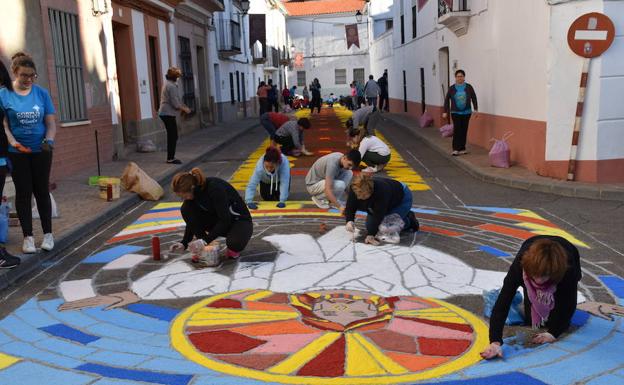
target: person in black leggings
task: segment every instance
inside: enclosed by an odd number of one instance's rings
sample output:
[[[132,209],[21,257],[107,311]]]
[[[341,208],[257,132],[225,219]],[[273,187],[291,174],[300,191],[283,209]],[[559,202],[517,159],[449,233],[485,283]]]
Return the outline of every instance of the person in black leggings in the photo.
[[[158,114],[165,126],[167,134],[167,163],[176,164],[181,164],[181,161],[175,158],[176,146],[178,138],[178,132],[176,120],[179,110],[187,114],[192,111],[180,101],[180,97],[177,80],[182,74],[181,70],[176,67],[170,67],[165,76],[167,81],[162,88],[160,105]]]
[[[9,158],[13,166],[12,175],[16,191],[16,207],[24,237],[22,249],[23,253],[33,253],[37,251],[33,236],[32,223],[31,200],[34,194],[44,234],[41,249],[49,251],[55,247],[52,233],[51,208],[51,201],[49,193],[49,178],[53,155],[54,139],[56,134],[55,109],[48,91],[34,83],[37,77],[35,64],[30,56],[21,52],[13,56],[12,69],[15,79],[12,92],[5,88],[0,90],[0,102],[5,111],[4,129],[9,145]]]
[[[445,98],[443,118],[446,119],[450,111],[454,128],[452,156],[457,156],[467,154],[466,147],[467,134],[469,123],[471,116],[477,117],[478,104],[476,94],[474,88],[469,84],[465,82],[465,72],[460,69],[455,72],[456,83],[450,87]]]
[[[174,244],[170,247],[171,251],[184,250],[188,247],[193,253],[208,245],[218,237],[225,237],[227,246],[226,257],[231,258],[238,258],[250,240],[253,232],[253,225],[250,213],[247,206],[234,188],[227,182],[221,179],[213,177],[206,178],[198,168],[194,168],[189,172],[179,173],[173,178],[172,189],[180,198],[185,199],[180,210],[187,227],[182,241]],[[191,242],[194,236],[196,240]]]

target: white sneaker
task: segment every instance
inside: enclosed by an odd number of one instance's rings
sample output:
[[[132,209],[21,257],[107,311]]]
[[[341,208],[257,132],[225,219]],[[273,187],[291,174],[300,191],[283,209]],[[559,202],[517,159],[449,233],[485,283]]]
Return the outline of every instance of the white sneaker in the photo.
[[[23,253],[32,254],[32,253],[36,253],[36,249],[35,245],[34,238],[33,236],[25,236],[24,239],[22,249]]]
[[[52,233],[48,233],[44,234],[43,240],[41,244],[41,249],[47,251],[51,251],[54,247],[54,241]]]
[[[376,173],[378,171],[377,166],[369,166],[362,170],[362,172],[369,173]]]
[[[316,206],[322,209],[328,209],[330,208],[329,201],[326,199],[319,198],[315,196],[312,196],[311,198],[313,202],[314,202]]]

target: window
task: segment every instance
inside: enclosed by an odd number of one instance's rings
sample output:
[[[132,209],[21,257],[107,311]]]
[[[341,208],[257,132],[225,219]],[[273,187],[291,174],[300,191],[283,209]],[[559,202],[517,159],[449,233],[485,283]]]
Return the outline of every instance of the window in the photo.
[[[231,71],[229,75],[230,83],[230,90],[231,100],[231,104],[235,104],[236,101],[234,91],[234,75]]]
[[[54,52],[54,57],[59,99],[60,122],[74,122],[88,119],[87,115],[83,71],[80,48],[81,46],[77,15],[52,9],[48,9],[51,28],[51,34]]]
[[[236,76],[237,94],[237,98],[238,102],[241,102],[241,97],[240,80],[240,72],[238,71],[236,71]]]
[[[346,69],[335,69],[335,84],[347,84],[347,78]]]
[[[304,71],[297,71],[297,85],[301,87],[303,87],[307,85],[306,82],[306,72]]]
[[[417,7],[415,4],[412,8],[412,37],[414,40],[417,36]]]
[[[400,30],[401,44],[405,44],[405,22],[404,24],[405,18],[403,14],[400,17]]]
[[[158,64],[158,59],[157,40],[154,36],[149,36],[149,44],[150,62],[152,94],[152,99],[154,103],[154,107],[155,111],[158,111],[160,106],[160,95],[159,91],[160,87],[160,80],[161,76]]]
[[[393,19],[389,19],[385,20],[385,30],[388,31],[393,29]]]
[[[193,68],[192,67],[192,60],[190,44],[190,39],[183,37],[179,37],[180,51],[180,61],[182,73],[181,79],[183,92],[183,103],[190,108],[193,113],[196,110]]]
[[[359,83],[357,84],[364,85],[365,83],[365,69],[363,68],[357,68],[353,70],[353,79]]]

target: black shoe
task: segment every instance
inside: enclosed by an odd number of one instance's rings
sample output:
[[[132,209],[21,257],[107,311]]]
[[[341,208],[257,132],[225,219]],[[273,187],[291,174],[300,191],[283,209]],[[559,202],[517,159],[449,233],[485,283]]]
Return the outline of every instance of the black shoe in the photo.
[[[180,160],[176,159],[170,159],[172,160],[167,160],[166,163],[171,164],[182,164],[182,162]]]
[[[0,269],[11,269],[17,266],[21,263],[21,260],[7,252],[8,251],[4,248],[0,248]]]
[[[408,217],[410,221],[411,228],[414,232],[418,232],[419,230],[419,223],[415,216],[414,212],[412,211],[409,212]]]

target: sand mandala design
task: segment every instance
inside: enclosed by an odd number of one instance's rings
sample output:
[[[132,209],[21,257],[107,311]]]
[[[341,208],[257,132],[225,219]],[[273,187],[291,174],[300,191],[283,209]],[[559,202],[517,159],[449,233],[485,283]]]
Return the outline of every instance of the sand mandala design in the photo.
[[[480,361],[479,353],[487,344],[487,329],[483,322],[469,312],[440,300],[410,296],[384,297],[362,292],[341,290],[308,292],[296,294],[277,293],[266,290],[240,290],[210,297],[183,311],[173,324],[171,332],[173,346],[186,357],[213,370],[254,379],[296,384],[386,384],[427,379],[448,374]]]

